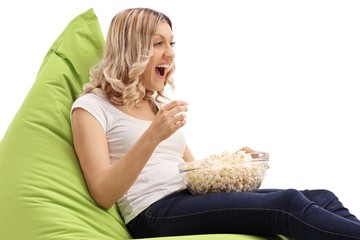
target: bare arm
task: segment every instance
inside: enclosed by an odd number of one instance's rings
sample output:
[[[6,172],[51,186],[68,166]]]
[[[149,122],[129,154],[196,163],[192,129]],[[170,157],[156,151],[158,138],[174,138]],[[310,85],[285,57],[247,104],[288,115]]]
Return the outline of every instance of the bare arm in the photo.
[[[173,101],[159,110],[155,118],[150,126],[124,156],[121,160],[112,165],[110,162],[106,136],[103,129],[100,124],[91,114],[84,110],[79,108],[74,110],[72,116],[72,126],[74,146],[83,172],[84,177],[90,193],[94,200],[101,206],[105,208],[109,208],[121,197],[125,194],[134,182],[157,146],[162,141],[167,138],[180,128],[185,125],[185,115],[177,113],[187,111],[186,103],[179,101]]]
[[[186,144],[185,150],[183,156],[184,161],[188,162],[192,161],[196,160],[195,159],[187,145]]]

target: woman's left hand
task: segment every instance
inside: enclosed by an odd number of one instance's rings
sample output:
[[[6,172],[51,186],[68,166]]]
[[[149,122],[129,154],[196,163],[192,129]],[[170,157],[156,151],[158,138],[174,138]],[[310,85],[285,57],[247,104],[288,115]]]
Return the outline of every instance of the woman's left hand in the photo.
[[[244,147],[239,150],[244,151],[247,153],[252,153],[256,152],[256,151],[246,146]]]

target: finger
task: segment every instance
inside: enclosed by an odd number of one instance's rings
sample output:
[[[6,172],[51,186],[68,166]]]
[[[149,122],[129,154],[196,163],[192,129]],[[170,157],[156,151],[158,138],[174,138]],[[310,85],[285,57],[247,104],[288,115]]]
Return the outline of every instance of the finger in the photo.
[[[177,128],[183,127],[186,123],[186,120],[185,121],[184,119],[180,121],[176,124],[180,127]]]
[[[185,120],[186,116],[186,115],[185,113],[181,113],[176,115],[173,117],[173,122],[176,124],[184,120]]]
[[[176,130],[182,127],[186,124],[186,120],[184,119],[181,120],[175,123],[176,127]]]
[[[251,153],[256,152],[254,150],[246,146],[245,148],[244,146],[241,150],[246,152],[247,153]]]
[[[172,101],[169,103],[163,106],[163,109],[166,111],[168,111],[178,106],[186,106],[189,104],[185,101],[179,100],[176,100]]]
[[[169,116],[173,116],[172,117],[179,115],[180,113],[184,113],[188,111],[188,107],[186,106],[177,106],[173,108],[168,111]]]
[[[180,128],[184,126],[186,124],[185,117],[183,116],[177,116],[172,119],[168,121],[164,124],[163,123],[162,128],[167,129],[168,133],[169,134],[171,135],[172,134]]]

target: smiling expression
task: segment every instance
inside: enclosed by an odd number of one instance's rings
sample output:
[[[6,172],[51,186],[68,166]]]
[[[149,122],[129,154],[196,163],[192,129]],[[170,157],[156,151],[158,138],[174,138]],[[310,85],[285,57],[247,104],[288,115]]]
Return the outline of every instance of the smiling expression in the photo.
[[[153,50],[153,54],[141,78],[141,82],[145,88],[151,91],[160,91],[164,89],[165,81],[167,77],[168,73],[173,65],[173,61],[175,56],[173,49],[174,42],[173,41],[173,36],[171,28],[166,22],[161,22],[157,28],[155,33],[152,38]]]

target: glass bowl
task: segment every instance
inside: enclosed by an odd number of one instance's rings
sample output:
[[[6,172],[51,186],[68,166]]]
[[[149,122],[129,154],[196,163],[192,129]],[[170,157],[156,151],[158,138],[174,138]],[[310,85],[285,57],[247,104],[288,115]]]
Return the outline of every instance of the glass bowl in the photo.
[[[233,153],[228,153],[224,152],[219,155],[213,155],[205,159],[182,163],[179,167],[179,171],[183,176],[184,181],[188,189],[194,194],[203,194],[223,192],[237,192],[254,191],[258,189],[261,185],[268,169],[269,155],[267,152],[260,152],[246,153],[243,151],[238,151]]]

